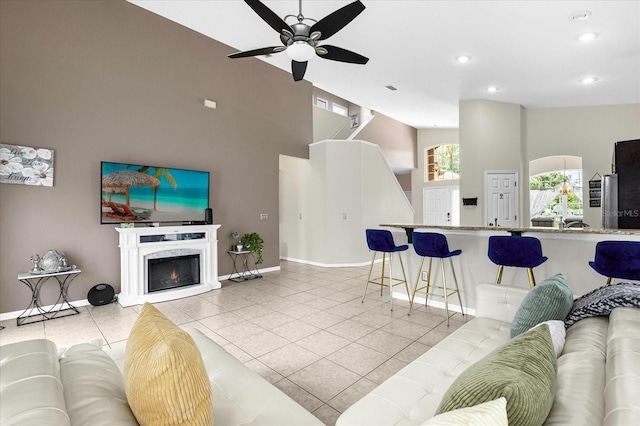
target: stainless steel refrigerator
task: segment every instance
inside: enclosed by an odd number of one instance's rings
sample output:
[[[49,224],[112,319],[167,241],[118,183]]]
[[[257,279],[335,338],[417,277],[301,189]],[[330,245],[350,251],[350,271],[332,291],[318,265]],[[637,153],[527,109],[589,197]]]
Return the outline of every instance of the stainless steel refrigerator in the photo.
[[[601,202],[602,218],[601,225],[603,229],[618,229],[618,174],[607,174],[602,176],[601,193]]]

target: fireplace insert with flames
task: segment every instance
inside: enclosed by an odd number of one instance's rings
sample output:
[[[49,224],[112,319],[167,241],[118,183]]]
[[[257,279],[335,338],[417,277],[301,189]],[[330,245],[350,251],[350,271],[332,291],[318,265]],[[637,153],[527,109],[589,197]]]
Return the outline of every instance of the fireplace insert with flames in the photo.
[[[148,275],[147,290],[149,293],[169,289],[192,285],[200,284],[200,256],[197,254],[161,258],[148,260]]]

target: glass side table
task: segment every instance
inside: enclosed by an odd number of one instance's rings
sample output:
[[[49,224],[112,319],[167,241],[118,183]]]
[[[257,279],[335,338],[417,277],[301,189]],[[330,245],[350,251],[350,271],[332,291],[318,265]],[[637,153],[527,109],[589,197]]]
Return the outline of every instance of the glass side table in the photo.
[[[18,274],[18,281],[26,285],[31,290],[32,294],[31,300],[24,312],[17,317],[16,320],[18,326],[62,317],[66,316],[80,314],[79,310],[68,301],[67,297],[67,293],[69,286],[74,279],[81,273],[81,269],[70,269],[72,270],[62,272],[38,274],[22,273]],[[39,296],[40,291],[43,285],[52,278],[59,284],[59,295],[57,301],[51,307],[47,308],[40,305]]]
[[[228,279],[235,282],[240,282],[258,278],[262,278],[262,275],[258,272],[256,262],[255,253],[251,251],[241,251],[231,250],[227,252],[233,260],[233,271]],[[241,269],[239,270],[237,266],[237,262],[240,257],[241,261]],[[253,261],[254,268],[250,268],[249,263],[250,258]]]

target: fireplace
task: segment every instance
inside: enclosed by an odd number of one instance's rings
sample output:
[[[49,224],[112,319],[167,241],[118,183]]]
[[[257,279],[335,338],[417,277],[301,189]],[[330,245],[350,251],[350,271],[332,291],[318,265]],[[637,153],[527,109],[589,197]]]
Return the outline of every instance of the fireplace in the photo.
[[[191,226],[183,226],[116,228],[119,235],[119,244],[121,255],[121,291],[118,296],[118,302],[124,307],[140,304],[145,302],[156,303],[199,294],[222,287],[217,277],[217,230],[221,225],[195,225]]]
[[[196,254],[177,256],[153,259],[148,259],[147,292],[152,292],[193,285],[200,284],[200,256]]]

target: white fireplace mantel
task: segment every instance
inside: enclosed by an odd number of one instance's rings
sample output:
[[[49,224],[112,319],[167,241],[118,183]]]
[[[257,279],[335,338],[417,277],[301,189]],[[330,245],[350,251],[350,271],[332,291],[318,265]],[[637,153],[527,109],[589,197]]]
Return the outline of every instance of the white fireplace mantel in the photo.
[[[222,284],[218,281],[217,248],[217,231],[221,225],[191,225],[187,226],[171,226],[136,228],[115,228],[119,235],[119,245],[121,257],[121,291],[118,296],[119,303],[125,307],[149,302],[153,303],[191,296],[220,288]],[[200,253],[200,284],[149,293],[147,291],[147,277],[146,260],[148,256],[163,252],[175,251],[182,250],[196,251]],[[195,234],[199,238],[189,238]]]

